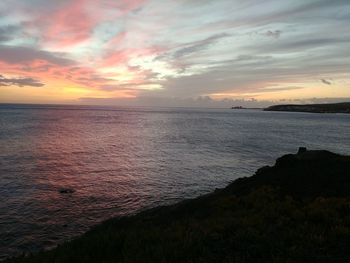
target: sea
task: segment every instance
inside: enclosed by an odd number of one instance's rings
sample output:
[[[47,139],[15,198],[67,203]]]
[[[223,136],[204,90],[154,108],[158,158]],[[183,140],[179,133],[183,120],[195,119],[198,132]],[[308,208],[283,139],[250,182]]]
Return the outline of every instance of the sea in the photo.
[[[269,112],[260,110],[236,109],[163,108],[48,105],[22,105],[0,104],[0,260],[19,254],[24,254],[52,248],[85,232],[98,223],[113,217],[130,215],[155,206],[166,205],[211,192],[217,188],[222,188],[239,177],[250,176],[261,166],[273,165],[276,158],[289,153],[295,153],[301,145],[310,149],[323,149],[350,156],[350,114],[329,114],[282,112]]]

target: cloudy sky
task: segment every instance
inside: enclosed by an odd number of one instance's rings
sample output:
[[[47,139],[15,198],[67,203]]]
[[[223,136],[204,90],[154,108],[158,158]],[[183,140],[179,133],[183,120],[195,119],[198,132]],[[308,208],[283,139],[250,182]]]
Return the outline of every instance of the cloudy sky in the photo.
[[[350,0],[244,0],[66,0],[58,1],[36,0],[0,0],[0,102],[101,104],[195,106],[242,104],[252,106],[280,102],[320,102],[350,100]]]

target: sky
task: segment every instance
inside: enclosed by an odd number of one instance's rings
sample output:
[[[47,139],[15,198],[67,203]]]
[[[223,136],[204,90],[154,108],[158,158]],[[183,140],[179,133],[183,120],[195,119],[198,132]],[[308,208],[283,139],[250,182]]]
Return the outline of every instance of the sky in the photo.
[[[255,107],[286,103],[300,103],[350,101],[350,0],[344,0],[181,0],[68,0],[54,1],[40,0],[0,0],[0,103],[43,103],[160,106],[185,106],[224,107],[239,105]]]

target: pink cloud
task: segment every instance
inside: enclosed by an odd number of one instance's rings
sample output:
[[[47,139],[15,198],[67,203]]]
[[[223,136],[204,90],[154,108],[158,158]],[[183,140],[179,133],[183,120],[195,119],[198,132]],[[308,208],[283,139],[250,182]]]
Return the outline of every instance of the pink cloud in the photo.
[[[101,63],[103,67],[108,67],[121,65],[125,65],[127,62],[130,56],[134,51],[130,49],[125,50],[115,51],[110,53],[103,58]]]
[[[155,46],[156,47],[140,48],[131,48],[120,50],[116,50],[118,51],[111,50],[105,54],[104,58],[102,58],[101,62],[101,66],[105,67],[122,66],[128,66],[128,61],[133,58],[138,58],[143,57],[150,56],[154,55],[155,56],[161,52],[163,52],[165,49],[161,47]]]
[[[106,0],[99,1],[89,0],[73,0],[44,16],[39,16],[35,24],[43,29],[43,35],[42,37],[44,44],[54,45],[56,47],[62,47],[62,48],[75,45],[89,40],[95,27],[102,22],[115,19],[141,7],[147,0],[124,0],[120,1]]]
[[[119,90],[124,90],[124,95],[126,89],[134,90],[137,86],[145,84],[150,84],[150,79],[154,78],[154,73],[148,70],[144,70],[139,67],[126,66],[125,70],[133,76],[133,79],[125,83],[126,82],[115,80],[119,73],[106,73],[102,74],[94,68],[76,64],[70,65],[63,65],[55,64],[42,58],[34,58],[30,60],[11,62],[0,59],[0,72],[12,76],[19,76],[22,78],[28,77],[37,79],[43,83],[55,81],[68,81],[72,83],[93,89],[116,91]],[[128,55],[127,53],[115,53],[108,61],[103,63],[113,64],[118,63],[125,66],[127,61]]]
[[[46,17],[44,17],[41,19],[43,23],[47,23],[49,19],[50,22],[44,35],[44,42],[53,43],[58,46],[63,47],[77,44],[88,39],[90,37],[92,29],[95,27],[98,22],[97,18],[90,15],[88,11],[87,6],[89,4],[89,0],[78,0],[72,2]]]
[[[126,37],[127,36],[127,32],[123,31],[124,32],[121,32],[111,39],[106,43],[106,46],[110,48],[118,47]]]
[[[41,58],[37,59],[28,60],[24,62],[20,61],[16,63],[12,61],[10,62],[0,59],[0,71],[2,74],[6,74],[14,76],[29,77],[34,77],[43,81],[44,82],[48,80],[60,81],[64,80],[83,85],[89,87],[95,88],[101,85],[106,82],[106,79],[99,75],[96,70],[92,68],[74,65],[64,65],[54,64],[47,60]]]

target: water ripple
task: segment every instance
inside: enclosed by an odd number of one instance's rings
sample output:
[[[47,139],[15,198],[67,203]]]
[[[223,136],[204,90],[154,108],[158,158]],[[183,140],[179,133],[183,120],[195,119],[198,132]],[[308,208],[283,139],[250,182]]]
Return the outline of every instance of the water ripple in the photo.
[[[167,204],[209,192],[241,176],[249,176],[260,166],[272,163],[276,157],[296,150],[301,145],[316,149],[326,149],[350,155],[350,115],[335,114],[331,115],[296,113],[281,113],[253,111],[129,108],[57,106],[25,106],[7,105],[0,108],[0,260],[15,254],[49,248],[84,232],[94,225],[113,216],[131,214],[150,207]],[[73,189],[62,194],[60,189]]]

